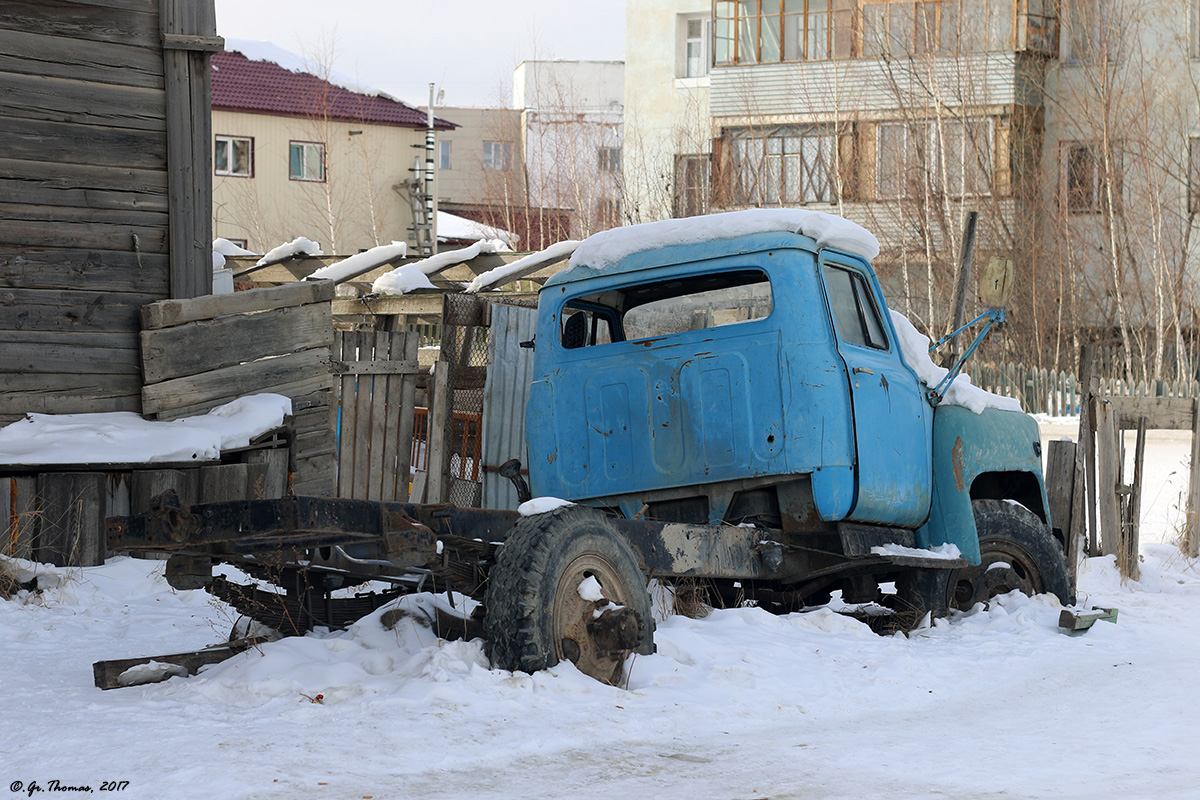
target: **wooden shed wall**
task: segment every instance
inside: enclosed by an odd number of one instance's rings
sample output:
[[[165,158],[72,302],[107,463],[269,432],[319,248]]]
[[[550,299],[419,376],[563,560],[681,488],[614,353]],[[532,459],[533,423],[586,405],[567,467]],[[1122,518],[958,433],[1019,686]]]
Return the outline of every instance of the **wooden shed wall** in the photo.
[[[187,253],[190,284],[182,287],[178,265],[173,286],[169,226],[173,189],[181,190],[179,176],[172,183],[168,159],[168,74],[164,61],[164,32],[204,33],[212,16],[212,0],[0,0],[0,181],[0,425],[29,412],[68,413],[140,409],[139,308],[148,302],[200,292],[211,264],[194,264],[196,253]],[[176,213],[211,186],[211,166],[200,174],[190,153],[183,182],[194,190],[186,203],[175,202]],[[212,143],[206,130],[183,131],[206,156]],[[198,230],[186,232],[187,239],[200,238],[195,247],[206,260],[208,244]],[[207,203],[197,214],[208,223]]]

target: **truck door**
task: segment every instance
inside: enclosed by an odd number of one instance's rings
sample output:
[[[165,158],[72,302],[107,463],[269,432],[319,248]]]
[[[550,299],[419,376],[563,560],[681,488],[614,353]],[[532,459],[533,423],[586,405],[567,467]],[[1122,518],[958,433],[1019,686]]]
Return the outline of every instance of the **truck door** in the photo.
[[[921,524],[927,516],[930,502],[932,413],[924,399],[916,375],[903,361],[890,319],[880,312],[884,304],[867,272],[848,259],[844,262],[828,260],[823,253],[820,262],[838,349],[847,371],[855,431],[857,495],[850,519],[913,526]]]

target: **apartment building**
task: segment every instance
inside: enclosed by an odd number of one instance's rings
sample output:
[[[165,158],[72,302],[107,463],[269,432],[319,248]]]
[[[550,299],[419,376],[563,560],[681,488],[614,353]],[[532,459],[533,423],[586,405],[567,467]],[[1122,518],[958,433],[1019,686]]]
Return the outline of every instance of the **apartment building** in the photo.
[[[1086,331],[1159,359],[1163,348],[1181,353],[1191,320],[1192,226],[1196,207],[1198,0],[741,0],[630,0],[627,5],[625,157],[626,203],[642,220],[756,206],[797,205],[840,213],[874,230],[884,247],[877,265],[894,302],[933,330],[943,326],[968,211],[980,214],[976,258],[1013,257],[1020,275],[1017,328],[1032,359],[1061,365]]]

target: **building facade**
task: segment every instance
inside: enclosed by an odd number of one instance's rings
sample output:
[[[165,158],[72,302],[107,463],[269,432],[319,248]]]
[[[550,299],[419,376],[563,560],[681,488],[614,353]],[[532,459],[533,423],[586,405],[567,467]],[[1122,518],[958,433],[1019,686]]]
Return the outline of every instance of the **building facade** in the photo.
[[[930,332],[944,329],[968,211],[980,213],[975,259],[995,255],[1015,259],[1019,276],[1014,338],[1029,361],[1066,367],[1081,339],[1100,337],[1157,371],[1170,350],[1183,370],[1192,321],[1190,268],[1197,123],[1198,0],[743,0],[632,0],[627,5],[625,160],[626,202],[640,220],[757,206],[803,206],[845,215],[877,233],[883,249],[877,265],[892,301]]]
[[[301,235],[317,241],[328,253],[351,253],[393,241],[414,243],[414,205],[421,208],[426,113],[386,96],[353,91],[306,72],[290,70],[269,61],[249,59],[240,52],[224,52],[213,56],[213,235],[228,238],[259,253]],[[454,125],[438,117],[434,127],[441,132],[453,130]]]
[[[570,210],[570,235],[575,239],[622,224],[623,165],[624,63],[607,61],[526,61],[515,67],[513,79],[513,108],[520,111],[521,139],[524,150],[525,183],[531,205],[541,208]]]

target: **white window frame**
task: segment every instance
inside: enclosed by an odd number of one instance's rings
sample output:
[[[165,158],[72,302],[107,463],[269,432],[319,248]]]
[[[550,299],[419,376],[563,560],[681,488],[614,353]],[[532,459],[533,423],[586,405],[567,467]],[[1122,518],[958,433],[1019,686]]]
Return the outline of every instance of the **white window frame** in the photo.
[[[443,139],[437,141],[438,167],[439,170],[448,170],[452,169],[452,141]]]
[[[289,180],[308,182],[322,182],[326,181],[325,158],[325,148],[323,144],[318,142],[300,141],[294,140],[289,142]],[[301,156],[300,170],[299,175],[293,168],[293,152],[299,152]],[[319,166],[316,176],[314,177],[310,168],[314,151],[316,155],[316,160]]]
[[[483,141],[483,169],[490,171],[510,171],[512,159],[512,143],[499,141]]]
[[[675,77],[682,80],[700,80],[708,77],[711,66],[711,20],[707,14],[681,14],[678,18],[677,38],[678,44]],[[693,23],[699,27],[698,35],[693,36],[691,30]],[[694,51],[698,51],[694,63],[690,54]]]
[[[252,137],[219,134],[214,137],[214,174],[219,176],[236,177],[253,177],[254,167],[254,141]],[[245,172],[235,171],[232,165],[234,150],[238,142],[246,144],[247,150],[247,168]],[[228,148],[227,166],[223,169],[218,166],[219,160],[219,152],[223,144]]]

